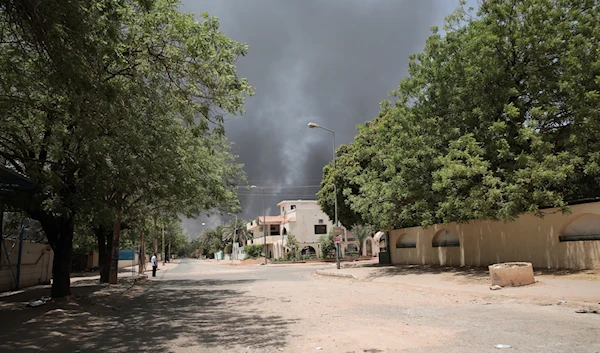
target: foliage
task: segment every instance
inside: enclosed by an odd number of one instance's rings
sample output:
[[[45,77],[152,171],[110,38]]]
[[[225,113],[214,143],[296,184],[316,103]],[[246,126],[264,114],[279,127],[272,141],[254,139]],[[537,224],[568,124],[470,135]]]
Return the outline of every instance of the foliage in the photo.
[[[321,257],[325,259],[326,258],[330,258],[332,253],[335,255],[335,246],[333,233],[329,233],[328,235],[323,235],[318,238],[318,242],[320,246],[321,252]]]
[[[201,236],[201,242],[203,247],[209,254],[213,254],[223,250],[226,244],[223,239],[224,227],[222,226],[218,226],[214,229],[205,229]]]
[[[528,211],[543,217],[543,207],[556,207],[566,212],[570,201],[600,196],[600,103],[600,27],[597,20],[600,16],[600,4],[595,1],[490,0],[483,2],[475,17],[461,8],[448,18],[444,37],[435,28],[426,43],[424,51],[410,57],[409,74],[392,93],[390,100],[382,102],[379,116],[358,128],[359,132],[349,147],[340,148],[337,170],[333,174],[327,167],[325,178],[340,177],[343,188],[343,205],[380,230],[455,221],[464,222],[477,219],[508,220]],[[328,206],[332,203],[324,197],[329,191],[322,189],[319,194],[320,202]]]
[[[251,245],[247,245],[243,248],[246,254],[246,259],[255,259],[259,257],[261,257],[263,248],[263,246],[259,244],[249,244]]]
[[[231,254],[232,252],[232,244],[227,244],[224,249],[224,251],[223,249],[224,254]]]
[[[249,240],[253,238],[251,233],[246,228],[247,221],[240,218],[236,218],[231,220],[226,224],[224,226],[224,231],[223,236],[225,241],[229,242],[233,242],[233,236],[235,230],[235,238],[236,242],[241,243],[245,243]]]
[[[150,215],[171,218],[178,212],[192,217],[203,211],[229,210],[238,206],[234,185],[242,173],[223,134],[223,115],[240,113],[245,97],[253,92],[245,80],[237,77],[234,63],[238,56],[245,55],[247,47],[228,38],[220,32],[218,20],[204,15],[200,21],[178,11],[179,2],[174,0],[126,1],[116,2],[107,0],[35,2],[6,0],[0,3],[0,123],[0,163],[30,177],[36,186],[32,191],[16,193],[8,202],[11,206],[21,208],[40,222],[55,253],[53,296],[69,295],[68,268],[71,256],[74,227],[80,225],[108,231],[113,253],[119,249],[119,230],[138,226]]]
[[[369,225],[355,225],[352,229],[352,233],[353,233],[356,240],[357,240],[359,244],[358,251],[359,249],[359,254],[363,254],[362,249],[365,240],[373,235],[373,228]]]
[[[287,247],[290,251],[286,253],[286,259],[290,260],[294,260],[298,258],[299,258],[300,252],[299,243],[295,236],[292,234],[288,234],[286,238],[286,243]]]

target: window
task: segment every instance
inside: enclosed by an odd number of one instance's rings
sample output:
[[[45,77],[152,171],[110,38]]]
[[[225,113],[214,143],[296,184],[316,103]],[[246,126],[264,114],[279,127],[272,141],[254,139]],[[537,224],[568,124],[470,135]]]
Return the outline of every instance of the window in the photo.
[[[327,225],[316,225],[315,224],[314,229],[315,234],[327,234]]]
[[[290,208],[292,210],[296,209],[296,205],[291,205]]]
[[[321,224],[323,223],[323,219],[318,219],[318,223]]]
[[[270,235],[280,235],[280,226],[278,225],[270,225]]]
[[[282,214],[283,213],[285,212],[285,208],[283,206],[281,209]]]

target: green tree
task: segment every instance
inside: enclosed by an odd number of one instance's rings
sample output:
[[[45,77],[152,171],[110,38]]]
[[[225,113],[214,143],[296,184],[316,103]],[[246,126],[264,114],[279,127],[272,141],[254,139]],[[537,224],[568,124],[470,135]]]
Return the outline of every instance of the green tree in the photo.
[[[235,240],[239,243],[246,244],[248,240],[253,238],[252,234],[247,230],[246,225],[248,221],[239,218],[231,220],[224,225],[224,230],[223,237],[226,242],[233,242],[234,234],[235,232]]]
[[[335,248],[334,237],[332,233],[327,234],[329,235],[323,235],[318,238],[318,242],[320,246],[321,252],[321,256],[323,259],[330,258],[332,253],[335,255]]]
[[[120,230],[128,223],[139,222],[140,215],[148,211],[172,214],[176,212],[193,215],[212,208],[231,208],[237,204],[233,180],[239,175],[223,136],[223,114],[241,112],[244,97],[252,92],[246,81],[237,77],[234,63],[237,57],[246,53],[246,46],[232,41],[220,32],[218,21],[205,15],[201,21],[177,11],[178,1],[163,0],[114,2],[106,0],[37,2],[8,0],[0,2],[0,112],[0,125],[0,162],[30,177],[37,187],[25,195],[17,193],[8,201],[11,206],[23,209],[41,224],[54,251],[52,296],[58,297],[70,294],[69,268],[71,259],[74,228],[80,221],[113,236],[103,242],[112,245],[112,255],[118,252]]]
[[[299,247],[299,243],[295,236],[292,234],[288,234],[286,238],[286,245],[288,249],[289,247],[289,251],[286,255],[286,259],[291,260],[295,260],[299,258],[300,249]]]
[[[363,225],[357,224],[359,225],[355,225],[352,229],[352,233],[353,233],[356,240],[358,241],[359,245],[358,250],[359,248],[359,254],[361,254],[362,256],[363,245],[366,239],[372,236],[373,234],[373,229],[371,226],[367,225]]]
[[[478,219],[509,220],[529,211],[543,217],[543,207],[557,207],[566,212],[570,201],[600,196],[597,185],[600,180],[600,60],[597,53],[600,48],[599,3],[595,1],[566,0],[562,1],[506,0],[484,1],[476,15],[470,14],[462,7],[448,17],[444,36],[435,28],[426,43],[424,51],[410,57],[409,74],[392,93],[390,100],[382,102],[380,114],[373,121],[361,126],[352,146],[339,160],[349,159],[351,167],[346,173],[344,185],[354,185],[353,191],[343,195],[345,204],[366,222],[378,228],[385,229],[454,221],[461,222]]]

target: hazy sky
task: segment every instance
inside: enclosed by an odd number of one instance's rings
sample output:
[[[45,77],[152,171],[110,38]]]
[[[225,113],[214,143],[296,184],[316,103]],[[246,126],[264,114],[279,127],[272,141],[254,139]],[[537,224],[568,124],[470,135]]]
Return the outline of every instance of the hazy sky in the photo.
[[[336,145],[350,143],[356,132],[356,126],[375,117],[379,110],[379,104],[407,73],[408,55],[421,51],[432,26],[443,27],[443,19],[459,5],[457,0],[183,0],[182,11],[197,13],[206,12],[219,18],[222,31],[235,40],[249,44],[249,54],[239,59],[237,66],[239,75],[247,78],[256,91],[256,95],[247,99],[244,116],[229,117],[226,122],[226,135],[235,145],[233,152],[239,156],[239,161],[244,164],[249,184],[282,188],[266,191],[265,202],[268,216],[278,214],[277,203],[282,200],[313,199],[318,187],[302,188],[297,186],[318,186],[322,175],[322,168],[332,159],[332,135],[323,129],[307,129],[308,122],[313,121],[336,131]],[[243,212],[238,216],[246,219],[256,218],[262,212],[262,198],[260,194],[244,190],[240,196]],[[205,227],[214,227],[222,222],[220,217],[211,216],[183,222],[191,238],[196,238]],[[471,0],[469,4],[475,5],[477,1]]]

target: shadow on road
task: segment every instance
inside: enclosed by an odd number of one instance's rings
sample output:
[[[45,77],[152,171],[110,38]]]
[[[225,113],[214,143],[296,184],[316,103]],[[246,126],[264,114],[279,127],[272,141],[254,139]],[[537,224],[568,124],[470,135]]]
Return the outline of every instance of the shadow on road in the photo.
[[[0,334],[0,351],[20,352],[41,350],[45,352],[171,352],[180,347],[200,346],[207,351],[224,349],[228,347],[248,347],[257,348],[285,346],[285,339],[289,332],[290,321],[279,316],[261,315],[260,311],[250,309],[248,305],[260,305],[264,299],[246,295],[240,286],[254,282],[253,280],[165,280],[149,282],[133,287],[131,291],[139,290],[138,295],[111,295],[100,291],[78,300],[71,300],[65,305],[50,306],[46,309],[38,308],[22,308],[12,313],[2,312],[3,322],[7,315],[25,315],[29,321],[17,320],[9,327],[3,324]],[[37,319],[30,319],[32,311],[38,309]]]
[[[458,267],[446,266],[424,265],[399,265],[391,266],[380,265],[374,264],[376,265],[364,266],[365,267],[377,267],[381,269],[373,273],[370,277],[375,278],[380,277],[427,274],[448,274],[467,278],[480,279],[485,279],[489,278],[489,273],[487,267]]]

